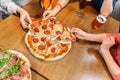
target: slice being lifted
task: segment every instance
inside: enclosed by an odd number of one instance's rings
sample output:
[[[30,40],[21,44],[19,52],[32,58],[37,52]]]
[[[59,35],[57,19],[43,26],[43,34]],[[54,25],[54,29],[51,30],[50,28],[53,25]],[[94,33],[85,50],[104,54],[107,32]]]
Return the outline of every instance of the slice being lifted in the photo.
[[[28,60],[22,53],[12,50],[4,49],[6,50],[0,50],[0,80],[31,80],[31,75],[30,64]]]
[[[31,54],[37,58],[47,61],[53,61],[58,60],[64,57],[70,50],[72,46],[72,41],[75,41],[76,40],[75,36],[71,33],[69,29],[63,26],[63,24],[59,21],[56,20],[56,18],[52,17],[46,20],[41,20],[33,22],[34,23],[29,26],[30,29],[26,35],[25,40],[25,42]]]

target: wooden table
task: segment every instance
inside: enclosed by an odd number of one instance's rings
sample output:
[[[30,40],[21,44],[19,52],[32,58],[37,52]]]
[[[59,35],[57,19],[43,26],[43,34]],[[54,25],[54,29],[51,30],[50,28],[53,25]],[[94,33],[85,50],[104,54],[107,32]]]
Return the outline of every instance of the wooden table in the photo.
[[[27,56],[30,61],[32,70],[33,78],[32,80],[47,80],[45,79],[54,80],[96,80],[112,80],[112,78],[104,62],[104,61],[99,54],[99,52],[95,49],[99,49],[99,45],[100,44],[91,42],[79,40],[73,43],[72,48],[68,54],[63,58],[60,60],[52,62],[48,62],[42,61],[33,57],[29,52],[24,42],[26,32],[22,29],[20,25],[19,18],[13,15],[11,15],[6,19],[1,22],[0,23],[0,47],[5,48],[13,49],[21,52],[26,56]],[[77,27],[87,30],[86,26],[90,27],[91,22],[95,17],[97,14],[94,9],[90,7],[87,12],[86,15],[90,17],[86,19],[82,19],[77,16],[75,12],[76,11],[79,9],[78,4],[78,2],[74,2],[72,3],[71,3],[65,8],[57,15],[57,19],[64,23],[67,26],[71,28],[73,27]],[[93,31],[93,33],[100,33],[104,32],[117,33],[119,30],[119,22],[109,17],[107,22],[98,30],[97,31]],[[31,3],[26,6],[28,7],[29,5],[29,10],[31,5]],[[32,14],[34,13],[30,13],[30,15]]]
[[[0,16],[0,22],[3,20],[1,14]]]

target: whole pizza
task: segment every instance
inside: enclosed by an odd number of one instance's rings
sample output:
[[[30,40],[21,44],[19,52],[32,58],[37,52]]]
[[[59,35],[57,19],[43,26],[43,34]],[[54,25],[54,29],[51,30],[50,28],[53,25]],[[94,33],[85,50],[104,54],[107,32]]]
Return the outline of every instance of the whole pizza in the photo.
[[[0,49],[0,80],[31,80],[31,77],[30,64],[27,58],[21,53],[17,51],[5,49],[4,50]]]
[[[72,46],[72,41],[75,41],[76,40],[75,36],[71,33],[69,28],[65,27],[60,21],[57,21],[55,17],[52,17],[46,20],[43,19],[41,20],[34,21],[29,27],[30,29],[26,35],[25,40],[25,42],[31,54],[37,58],[47,61],[53,61],[63,58],[70,50]]]

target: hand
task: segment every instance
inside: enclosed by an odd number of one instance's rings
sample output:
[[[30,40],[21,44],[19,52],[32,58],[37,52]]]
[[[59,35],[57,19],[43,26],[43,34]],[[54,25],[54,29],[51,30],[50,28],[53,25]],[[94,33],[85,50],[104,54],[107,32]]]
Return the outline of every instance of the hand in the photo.
[[[56,15],[53,11],[48,9],[49,10],[44,11],[43,16],[43,18],[47,19],[51,17]]]
[[[24,29],[28,29],[28,25],[32,23],[32,22],[29,15],[24,9],[20,8],[18,8],[17,11],[20,15],[20,20],[21,24]]]
[[[106,51],[110,51],[109,50],[115,43],[114,37],[106,37],[102,42],[102,43],[100,47],[101,53],[105,53]]]
[[[85,38],[87,35],[87,33],[81,29],[77,28],[73,28],[72,27],[71,32],[74,33],[77,38],[81,39],[85,39]]]

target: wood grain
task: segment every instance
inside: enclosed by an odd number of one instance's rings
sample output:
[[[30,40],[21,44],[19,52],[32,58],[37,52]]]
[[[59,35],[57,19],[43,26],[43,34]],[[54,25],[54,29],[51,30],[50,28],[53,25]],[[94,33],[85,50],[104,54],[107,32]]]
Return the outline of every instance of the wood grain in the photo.
[[[36,71],[31,70],[32,75],[32,79],[30,80],[48,80],[35,72]]]
[[[5,48],[13,49],[21,52],[26,56],[27,56],[30,61],[32,69],[33,69],[44,76],[50,80],[112,80],[112,78],[106,66],[104,61],[99,54],[98,50],[100,44],[97,43],[80,40],[75,41],[77,42],[72,43],[72,47],[70,51],[65,57],[60,60],[52,62],[47,62],[37,59],[30,54],[26,46],[24,41],[25,39],[26,32],[22,29],[20,24],[19,17],[12,15],[7,18],[0,23],[0,47]],[[91,21],[95,18],[98,13],[92,8],[90,7],[86,13],[87,18],[81,18],[76,15],[76,11],[79,10],[79,3],[77,2],[73,2],[69,4],[56,16],[58,20],[59,20],[66,26],[71,28],[73,27],[77,27],[87,31],[88,28],[91,28]],[[99,29],[97,31],[93,31],[93,33],[118,33],[119,29],[119,22],[109,17],[107,22]],[[33,9],[32,5],[33,7],[32,3],[29,4],[25,6],[27,6],[26,8],[30,10]],[[36,10],[33,10],[36,12],[31,12],[30,15],[37,16],[32,14],[40,13],[38,11],[38,7]],[[36,80],[38,79],[34,79],[32,80]]]
[[[3,20],[1,16],[0,17],[0,22]]]

